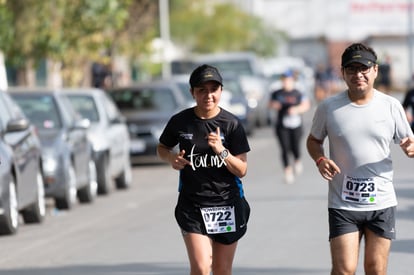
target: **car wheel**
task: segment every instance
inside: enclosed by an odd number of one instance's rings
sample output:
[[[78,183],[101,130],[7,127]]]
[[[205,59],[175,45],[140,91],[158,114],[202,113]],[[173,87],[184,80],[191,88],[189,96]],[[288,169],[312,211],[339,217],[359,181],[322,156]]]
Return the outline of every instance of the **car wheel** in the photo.
[[[98,186],[98,194],[107,194],[110,192],[111,182],[111,178],[109,168],[109,160],[108,158],[105,154],[96,165],[97,172]]]
[[[130,187],[132,180],[132,176],[131,165],[129,160],[128,160],[124,162],[124,168],[120,175],[115,179],[116,187],[119,189],[125,189]]]
[[[36,182],[37,186],[37,197],[35,203],[32,204],[29,208],[25,209],[22,213],[23,219],[25,223],[39,223],[43,221],[46,215],[45,195],[44,184],[43,178],[41,173],[39,172],[38,171],[36,179],[37,178]]]
[[[90,160],[89,163],[89,184],[78,191],[78,197],[81,203],[83,203],[92,202],[97,195],[97,190],[98,186],[96,172],[96,168],[94,160]]]
[[[68,169],[66,185],[65,186],[65,192],[64,197],[56,197],[55,200],[55,204],[56,208],[61,209],[71,209],[76,202],[77,198],[76,173],[72,163],[71,163]]]
[[[7,187],[6,193],[9,193],[4,204],[4,213],[0,217],[0,234],[14,234],[17,232],[19,224],[19,215],[17,197],[16,187],[13,177],[9,183]]]

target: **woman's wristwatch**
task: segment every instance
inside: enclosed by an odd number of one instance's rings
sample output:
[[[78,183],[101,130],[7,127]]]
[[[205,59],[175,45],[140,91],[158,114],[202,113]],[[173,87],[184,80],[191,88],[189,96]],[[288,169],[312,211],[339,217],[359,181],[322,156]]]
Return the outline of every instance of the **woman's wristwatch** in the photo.
[[[219,153],[219,157],[223,160],[227,158],[229,155],[229,151],[228,149],[224,149],[223,151]]]

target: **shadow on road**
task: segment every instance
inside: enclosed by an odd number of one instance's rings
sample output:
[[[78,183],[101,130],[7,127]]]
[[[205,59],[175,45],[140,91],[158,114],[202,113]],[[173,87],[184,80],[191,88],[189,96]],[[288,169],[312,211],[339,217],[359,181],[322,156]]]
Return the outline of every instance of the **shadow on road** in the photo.
[[[399,239],[392,241],[392,251],[394,252],[407,253],[414,254],[414,239],[409,240],[405,239],[397,240]]]
[[[8,269],[0,269],[0,274],[5,275],[57,275],[76,275],[80,274],[85,275],[124,275],[128,274],[141,275],[178,275],[189,274],[189,270],[187,265],[180,265],[169,263],[155,263],[151,264],[143,263],[137,263],[133,264],[127,264],[102,266],[92,265],[79,265],[48,268],[31,268],[7,270]],[[243,275],[271,275],[280,274],[289,275],[314,274],[328,274],[328,270],[315,269],[315,270],[295,268],[246,268],[241,267],[237,268],[234,268],[234,274]]]

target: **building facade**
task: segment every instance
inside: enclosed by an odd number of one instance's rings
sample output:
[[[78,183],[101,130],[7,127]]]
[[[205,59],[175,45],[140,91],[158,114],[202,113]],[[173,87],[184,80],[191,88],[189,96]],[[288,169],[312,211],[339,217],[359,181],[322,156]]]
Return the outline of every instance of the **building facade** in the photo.
[[[302,57],[315,67],[320,63],[324,63],[339,69],[339,59],[344,47],[353,42],[364,42],[375,48],[381,61],[389,58],[394,69],[392,77],[397,88],[404,88],[411,79],[413,74],[414,59],[413,54],[413,43],[414,15],[413,0],[337,0],[333,1],[325,0],[228,0],[249,12],[264,19],[268,24],[286,32],[290,38],[289,44],[281,54],[297,56]]]

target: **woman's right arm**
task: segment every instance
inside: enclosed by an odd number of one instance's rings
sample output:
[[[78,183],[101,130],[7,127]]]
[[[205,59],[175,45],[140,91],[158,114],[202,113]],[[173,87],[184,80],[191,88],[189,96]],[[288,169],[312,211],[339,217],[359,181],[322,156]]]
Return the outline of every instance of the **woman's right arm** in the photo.
[[[186,165],[190,165],[191,163],[187,160],[184,158],[185,152],[184,150],[180,151],[178,154],[173,152],[172,148],[169,147],[161,143],[159,143],[157,147],[157,153],[160,158],[164,161],[170,164],[174,169],[179,170],[183,169]]]

